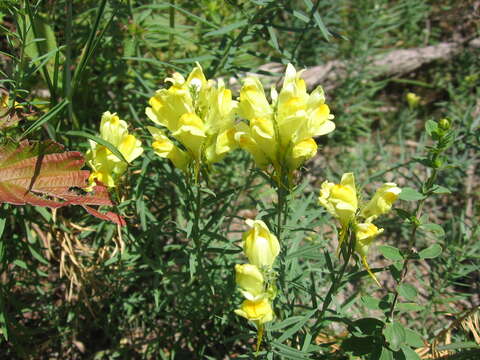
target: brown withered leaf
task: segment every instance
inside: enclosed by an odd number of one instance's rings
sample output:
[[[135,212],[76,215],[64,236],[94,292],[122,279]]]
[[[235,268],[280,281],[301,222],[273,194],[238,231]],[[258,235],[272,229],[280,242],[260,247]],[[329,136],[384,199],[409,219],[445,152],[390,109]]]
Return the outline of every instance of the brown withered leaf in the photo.
[[[9,203],[15,205],[23,205],[27,204],[46,207],[57,208],[69,205],[80,205],[92,215],[104,220],[108,220],[121,225],[125,225],[124,219],[119,215],[112,212],[102,213],[89,205],[113,205],[106,187],[97,184],[92,192],[84,193],[90,172],[86,170],[81,170],[84,164],[84,156],[78,151],[65,151],[62,145],[50,140],[38,142],[32,142],[25,140],[19,143],[9,142],[0,146],[0,203]]]

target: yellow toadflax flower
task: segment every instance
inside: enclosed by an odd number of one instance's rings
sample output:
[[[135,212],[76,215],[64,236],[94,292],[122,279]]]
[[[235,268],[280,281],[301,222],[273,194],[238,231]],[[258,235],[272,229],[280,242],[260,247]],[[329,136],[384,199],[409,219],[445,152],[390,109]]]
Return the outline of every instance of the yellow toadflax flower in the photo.
[[[180,73],[174,73],[171,78],[165,79],[172,85],[167,89],[158,90],[149,101],[150,106],[146,108],[146,114],[153,122],[162,127],[162,131],[149,127],[150,131],[154,137],[155,142],[159,141],[164,145],[156,144],[156,152],[159,156],[170,159],[176,167],[186,171],[190,163],[195,162],[197,172],[201,163],[210,164],[220,161],[224,155],[236,146],[234,139],[234,118],[238,103],[232,99],[231,91],[225,88],[224,83],[206,79],[198,62],[186,80]],[[184,149],[179,148],[170,141],[167,136],[173,136]],[[169,152],[162,148],[169,140],[172,145]]]
[[[108,148],[93,141],[90,141],[91,150],[90,148],[86,154],[87,163],[93,170],[89,178],[90,186],[94,185],[96,179],[109,187],[114,187],[117,179],[124,173],[127,168],[128,164],[111,152]],[[140,141],[128,133],[128,127],[126,122],[122,120],[114,113],[107,111],[102,116],[100,127],[100,137],[111,144],[118,149],[128,163],[132,162],[144,152]]]
[[[366,219],[367,221],[371,221],[384,214],[390,211],[393,204],[398,198],[399,194],[401,193],[401,189],[397,187],[395,183],[385,183],[377,190],[373,197],[363,208],[360,215]]]
[[[381,286],[378,280],[371,270],[368,264],[367,260],[367,256],[369,247],[372,242],[377,236],[383,232],[383,229],[380,229],[372,223],[361,223],[355,225],[355,238],[356,236],[355,251],[358,253],[365,268],[369,274],[375,281],[379,286]]]
[[[380,285],[374,274],[371,271],[367,261],[367,255],[369,246],[376,237],[383,232],[383,229],[379,229],[371,222],[380,216],[390,211],[393,204],[398,198],[401,190],[395,183],[385,183],[378,189],[370,201],[364,205],[359,205],[354,176],[353,173],[346,173],[342,175],[340,184],[336,184],[326,181],[321,185],[319,200],[319,204],[326,208],[328,212],[338,219],[341,226],[339,234],[339,240],[338,253],[351,225],[355,236],[355,250],[359,255],[365,268],[373,279]]]
[[[420,96],[419,96],[412,92],[410,92],[406,94],[406,98],[409,108],[412,109],[416,108],[418,106],[421,99]]]
[[[350,222],[354,219],[357,211],[358,203],[354,175],[353,173],[346,173],[342,175],[340,184],[336,184],[326,181],[321,186],[319,199],[319,203],[327,209],[334,217],[338,218],[343,228],[347,227]]]
[[[280,183],[282,175],[287,175],[290,182],[294,170],[317,153],[317,145],[313,138],[330,133],[335,129],[335,124],[331,121],[333,117],[328,106],[325,102],[323,90],[318,86],[311,94],[307,94],[305,82],[301,77],[302,70],[298,74],[292,65],[288,63],[285,75],[283,86],[279,94],[272,88],[271,95],[272,103],[268,102],[262,85],[257,77],[248,77],[244,80],[240,93],[239,112],[241,117],[245,118],[248,122],[239,124],[235,136],[239,146],[251,153],[258,167],[265,170],[271,164],[275,171],[275,179]]]

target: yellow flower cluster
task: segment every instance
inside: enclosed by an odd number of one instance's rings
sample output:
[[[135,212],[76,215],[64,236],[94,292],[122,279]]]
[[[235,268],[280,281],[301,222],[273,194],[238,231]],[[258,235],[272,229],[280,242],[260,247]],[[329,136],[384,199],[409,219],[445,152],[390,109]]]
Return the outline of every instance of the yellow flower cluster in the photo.
[[[364,205],[359,207],[355,182],[353,173],[346,173],[342,176],[340,184],[336,184],[326,181],[321,186],[319,199],[319,203],[326,208],[328,212],[338,219],[341,225],[339,246],[339,250],[348,232],[349,227],[352,226],[355,234],[355,250],[361,258],[365,268],[373,279],[380,285],[374,274],[370,270],[368,263],[366,259],[369,247],[372,242],[384,230],[378,228],[372,221],[391,210],[392,205],[397,199],[402,190],[393,183],[385,183],[378,189],[371,200]]]
[[[154,141],[152,145],[155,153],[161,157],[170,159],[177,168],[187,171],[189,165],[194,161],[197,172],[201,163],[210,164],[220,161],[225,154],[236,146],[234,139],[234,117],[238,103],[232,99],[231,91],[225,88],[222,82],[217,83],[211,79],[207,81],[199,64],[193,70],[186,80],[180,73],[174,73],[171,78],[165,79],[172,84],[168,89],[159,89],[149,101],[149,106],[145,111],[150,120],[163,128],[148,127]]]
[[[252,220],[248,219],[246,222],[250,229],[243,234],[244,248],[245,253],[249,261],[249,264],[236,265],[236,282],[245,298],[240,308],[234,311],[235,313],[249,320],[256,322],[259,326],[266,322],[273,320],[274,315],[271,302],[275,296],[275,287],[273,283],[274,277],[272,267],[274,262],[280,251],[280,246],[277,237],[271,233],[265,223],[260,220]]]
[[[248,123],[239,123],[235,137],[241,147],[251,153],[258,167],[265,170],[269,165],[273,165],[277,182],[281,182],[280,177],[284,174],[288,175],[290,181],[293,171],[298,168],[301,164],[315,155],[317,151],[317,145],[313,137],[324,135],[332,132],[335,128],[335,124],[331,121],[333,117],[328,106],[325,102],[324,92],[319,86],[311,94],[307,93],[305,81],[300,77],[302,72],[297,72],[292,65],[288,64],[280,94],[272,87],[271,94],[271,104],[267,99],[263,87],[257,77],[247,77],[244,81],[240,93],[239,112],[241,117],[247,119]]]
[[[88,150],[86,154],[87,163],[93,170],[89,178],[90,188],[94,185],[96,180],[109,187],[115,187],[117,179],[126,171],[128,164],[114,154],[105,146],[90,140],[91,149]],[[129,164],[143,153],[141,142],[128,132],[128,126],[126,122],[122,120],[114,113],[107,111],[102,116],[100,127],[100,137],[118,149],[118,150]]]
[[[257,166],[265,171],[271,164],[275,170],[274,177],[280,184],[282,175],[287,175],[290,182],[294,170],[317,153],[317,145],[313,137],[327,134],[334,130],[333,116],[325,100],[323,91],[320,87],[307,94],[305,82],[301,77],[301,71],[297,73],[292,65],[288,64],[282,89],[278,94],[275,89],[271,90],[271,104],[267,99],[261,83],[257,77],[246,77],[240,92],[239,102],[232,100],[232,95],[222,82],[216,83],[212,80],[207,81],[198,63],[186,80],[178,72],[165,80],[172,85],[167,89],[158,90],[150,100],[146,111],[147,117],[163,128],[148,127],[153,137],[153,150],[161,157],[170,159],[177,168],[186,171],[190,163],[195,162],[197,171],[201,163],[210,164],[220,161],[226,153],[238,146],[248,151],[253,157]],[[247,122],[234,123],[237,114]]]

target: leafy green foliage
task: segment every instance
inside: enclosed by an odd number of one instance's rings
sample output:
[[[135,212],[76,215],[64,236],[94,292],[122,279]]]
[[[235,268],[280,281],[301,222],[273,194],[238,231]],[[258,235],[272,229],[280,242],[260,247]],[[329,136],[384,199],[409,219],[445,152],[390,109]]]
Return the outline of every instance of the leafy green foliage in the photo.
[[[1,1],[0,84],[10,98],[8,105],[9,127],[1,130],[3,138],[15,144],[36,144],[24,148],[29,174],[22,176],[22,189],[16,192],[22,203],[79,202],[87,173],[79,152],[63,152],[53,141],[65,144],[69,149],[86,150],[104,111],[116,112],[131,123],[146,148],[144,156],[133,163],[122,182],[111,194],[129,225],[119,230],[116,224],[86,216],[82,208],[65,206],[53,213],[40,206],[15,206],[4,203],[0,210],[0,303],[1,355],[5,358],[137,358],[192,359],[255,358],[255,325],[233,314],[242,299],[235,286],[234,264],[244,262],[241,245],[245,217],[263,219],[273,231],[281,233],[282,255],[275,269],[279,275],[274,322],[267,323],[258,359],[418,359],[436,341],[438,351],[452,351],[451,358],[476,356],[473,332],[457,326],[448,345],[439,334],[477,304],[479,260],[478,153],[480,142],[478,130],[479,51],[468,46],[448,63],[431,63],[403,77],[378,78],[368,65],[371,58],[394,49],[421,47],[461,37],[474,37],[478,30],[470,18],[472,2],[407,0],[277,1],[260,0],[238,1],[131,1],[31,2]],[[160,81],[176,70],[186,75],[198,60],[211,78],[222,76],[236,91],[235,78],[271,61],[311,67],[331,60],[347,60],[347,79],[325,94],[338,128],[333,134],[319,139],[320,155],[297,174],[299,183],[292,193],[280,192],[284,199],[280,221],[275,184],[264,173],[253,169],[249,155],[238,150],[207,171],[196,184],[151,151],[144,108],[156,89],[166,86]],[[318,186],[325,180],[337,179],[346,171],[353,171],[365,193],[372,193],[378,182],[394,181],[403,189],[394,211],[379,224],[385,231],[372,245],[367,257],[383,288],[377,288],[355,256],[345,263],[355,244],[350,243],[336,256],[337,236],[333,219],[317,205]],[[37,161],[56,158],[77,176],[75,185],[62,185],[63,200],[54,199],[39,186],[37,193],[27,192]],[[409,107],[404,96],[411,91],[421,96],[417,107]],[[94,194],[107,204],[106,188]],[[11,174],[17,165],[0,169]],[[50,144],[41,153],[38,144]]]

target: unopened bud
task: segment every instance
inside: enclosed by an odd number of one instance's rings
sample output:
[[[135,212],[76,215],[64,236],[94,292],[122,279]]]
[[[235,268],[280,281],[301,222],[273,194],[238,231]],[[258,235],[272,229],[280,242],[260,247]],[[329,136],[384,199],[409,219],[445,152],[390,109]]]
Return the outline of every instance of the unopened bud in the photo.
[[[443,130],[449,130],[451,125],[450,121],[446,118],[444,118],[438,121],[438,126]]]

